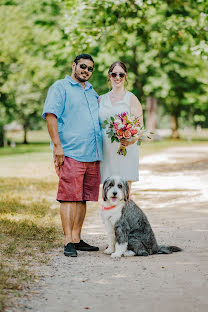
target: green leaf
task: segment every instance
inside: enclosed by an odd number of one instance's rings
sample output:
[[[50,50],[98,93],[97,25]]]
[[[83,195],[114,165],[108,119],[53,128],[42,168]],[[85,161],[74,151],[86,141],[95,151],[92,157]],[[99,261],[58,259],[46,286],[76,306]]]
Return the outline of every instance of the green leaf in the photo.
[[[106,120],[104,120],[102,124],[102,128],[105,129],[107,124],[108,124],[108,121]]]

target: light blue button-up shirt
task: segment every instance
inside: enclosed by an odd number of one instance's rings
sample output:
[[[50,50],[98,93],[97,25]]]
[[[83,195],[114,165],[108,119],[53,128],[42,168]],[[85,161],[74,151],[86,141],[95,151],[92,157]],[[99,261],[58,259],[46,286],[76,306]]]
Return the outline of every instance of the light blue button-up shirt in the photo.
[[[58,130],[61,143],[65,156],[69,157],[81,162],[91,162],[99,160],[103,160],[102,149],[102,130],[99,123],[98,106],[98,96],[89,82],[85,82],[85,89],[79,83],[67,75],[65,78],[57,81],[49,88],[48,94],[46,99],[42,116],[45,120],[45,113],[51,113],[57,116],[58,126]],[[53,145],[51,141],[51,147],[53,150]]]

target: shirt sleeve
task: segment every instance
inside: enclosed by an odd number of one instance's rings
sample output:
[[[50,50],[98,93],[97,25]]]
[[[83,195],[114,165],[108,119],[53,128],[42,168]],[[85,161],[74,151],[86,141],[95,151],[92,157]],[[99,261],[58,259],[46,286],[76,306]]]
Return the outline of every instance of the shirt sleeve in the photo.
[[[60,83],[55,83],[49,88],[42,115],[43,119],[46,119],[46,113],[51,113],[57,116],[58,120],[60,117],[64,109],[65,101],[65,92],[63,86],[62,87]]]

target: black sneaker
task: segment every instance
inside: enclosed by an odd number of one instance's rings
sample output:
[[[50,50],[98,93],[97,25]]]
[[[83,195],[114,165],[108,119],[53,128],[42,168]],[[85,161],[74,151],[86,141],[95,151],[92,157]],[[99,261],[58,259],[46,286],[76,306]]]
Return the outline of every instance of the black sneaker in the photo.
[[[74,243],[75,248],[76,250],[85,251],[98,251],[99,249],[98,247],[94,246],[92,246],[88,244],[82,240],[81,239],[79,243]]]
[[[73,243],[69,243],[65,246],[64,247],[64,255],[70,257],[68,256],[73,257],[77,257],[77,252]]]

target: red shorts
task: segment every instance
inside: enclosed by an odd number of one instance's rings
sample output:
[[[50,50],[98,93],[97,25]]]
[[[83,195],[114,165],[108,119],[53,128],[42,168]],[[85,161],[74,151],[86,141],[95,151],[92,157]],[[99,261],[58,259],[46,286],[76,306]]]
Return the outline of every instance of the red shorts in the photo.
[[[90,162],[80,162],[68,157],[65,157],[64,162],[60,169],[59,181],[57,197],[57,201],[70,201],[68,202],[75,201],[97,201],[99,196],[100,174],[100,161]]]

